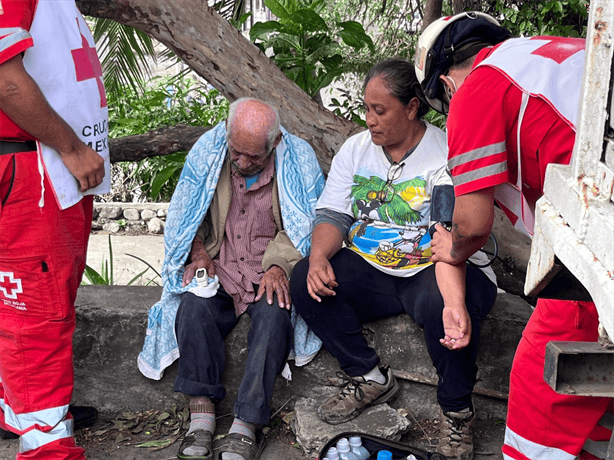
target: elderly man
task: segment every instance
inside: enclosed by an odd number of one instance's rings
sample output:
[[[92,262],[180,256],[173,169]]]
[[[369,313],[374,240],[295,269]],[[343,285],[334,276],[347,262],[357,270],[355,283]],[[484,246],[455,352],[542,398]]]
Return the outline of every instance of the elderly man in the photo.
[[[182,175],[170,205],[165,232],[166,253],[163,267],[164,289],[162,300],[150,311],[150,321],[155,323],[159,304],[165,312],[173,310],[174,300],[179,301],[174,322],[179,356],[179,371],[173,388],[189,397],[191,424],[179,450],[178,459],[208,459],[213,457],[213,436],[215,432],[215,404],[225,397],[226,392],[221,380],[225,363],[224,340],[245,312],[251,319],[245,372],[234,406],[234,421],[227,436],[215,443],[216,456],[225,460],[249,460],[256,457],[258,449],[255,433],[257,425],[267,424],[270,416],[270,403],[276,377],[282,371],[293,344],[293,332],[290,311],[289,279],[294,265],[309,249],[309,237],[316,199],[323,187],[323,177],[313,151],[306,142],[281,129],[277,112],[270,105],[255,99],[240,99],[231,105],[228,118],[201,137],[188,156]],[[147,360],[148,340],[139,362],[142,373],[154,378]]]

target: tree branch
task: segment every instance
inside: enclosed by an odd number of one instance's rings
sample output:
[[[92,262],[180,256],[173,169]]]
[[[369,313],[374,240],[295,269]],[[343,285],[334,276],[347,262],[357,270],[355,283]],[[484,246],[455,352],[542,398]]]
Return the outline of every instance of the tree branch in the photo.
[[[175,126],[162,128],[140,135],[129,136],[109,140],[111,162],[126,161],[136,162],[148,157],[161,156],[181,151],[188,151],[200,137],[213,127],[201,127],[184,125],[180,124]]]
[[[173,50],[183,61],[217,89],[231,102],[241,97],[258,97],[278,109],[283,124],[289,131],[310,143],[314,149],[324,171],[328,171],[332,157],[348,137],[363,129],[358,125],[334,114],[316,103],[292,81],[254,45],[202,0],[178,1],[154,0],[76,0],[78,7],[86,15],[114,20],[141,30]]]

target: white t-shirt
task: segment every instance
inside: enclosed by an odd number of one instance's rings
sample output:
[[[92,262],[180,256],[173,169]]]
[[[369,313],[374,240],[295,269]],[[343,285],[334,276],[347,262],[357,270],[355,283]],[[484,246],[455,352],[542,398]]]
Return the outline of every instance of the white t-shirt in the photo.
[[[353,136],[346,141],[333,159],[325,188],[317,204],[317,209],[327,209],[352,216],[355,221],[349,232],[349,247],[378,269],[393,276],[408,277],[431,265],[431,238],[429,234],[431,198],[435,187],[453,184],[447,168],[447,145],[445,132],[425,122],[427,128],[421,141],[409,157],[399,163],[401,167],[393,165],[385,154],[382,147],[373,144],[369,130]],[[494,276],[487,275],[494,283]]]

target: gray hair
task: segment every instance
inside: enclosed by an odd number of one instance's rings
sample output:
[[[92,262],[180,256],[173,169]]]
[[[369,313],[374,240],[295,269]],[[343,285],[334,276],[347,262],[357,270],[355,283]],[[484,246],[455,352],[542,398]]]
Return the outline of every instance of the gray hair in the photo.
[[[226,141],[228,142],[231,137],[232,127],[236,114],[236,110],[242,103],[252,101],[264,104],[271,110],[274,115],[274,119],[268,132],[265,146],[265,150],[268,155],[272,152],[274,143],[281,132],[280,127],[280,123],[278,111],[274,107],[267,103],[258,99],[254,98],[243,97],[238,99],[229,105],[229,113],[227,119]]]

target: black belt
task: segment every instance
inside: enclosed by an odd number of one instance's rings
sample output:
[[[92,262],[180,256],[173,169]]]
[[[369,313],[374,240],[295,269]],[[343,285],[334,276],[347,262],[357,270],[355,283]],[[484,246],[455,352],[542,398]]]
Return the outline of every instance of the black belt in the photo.
[[[0,155],[4,155],[17,153],[24,152],[36,151],[37,149],[36,142],[34,141],[17,142],[11,141],[0,141]]]

